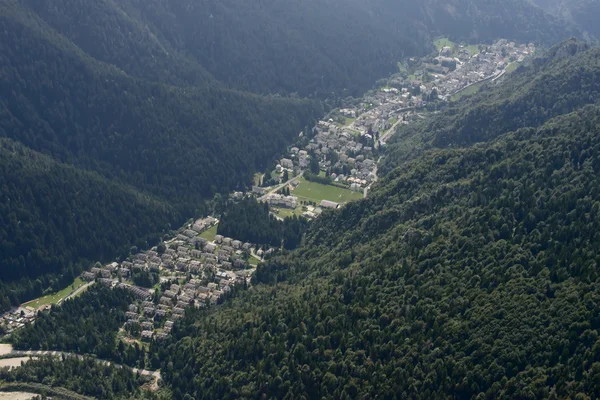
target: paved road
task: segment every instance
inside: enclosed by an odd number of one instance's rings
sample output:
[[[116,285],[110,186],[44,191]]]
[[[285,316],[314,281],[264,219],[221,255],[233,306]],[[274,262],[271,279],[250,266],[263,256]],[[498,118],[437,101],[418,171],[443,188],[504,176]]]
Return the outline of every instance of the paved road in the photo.
[[[257,259],[261,262],[264,262],[264,259],[258,256],[256,253],[254,248],[251,248],[251,255]]]
[[[71,356],[75,356],[81,358],[85,357],[79,354],[67,352],[57,351],[26,350],[16,350],[12,348],[12,345],[8,344],[2,344],[0,347],[0,354],[4,359],[11,358],[15,358],[32,357],[45,355],[62,356],[60,355]],[[154,371],[144,369],[132,368],[133,372],[138,372],[142,375],[154,377],[156,379],[161,379],[160,370]],[[97,359],[98,362],[113,365],[117,367],[122,367],[131,368],[110,361]]]
[[[300,179],[303,175],[304,171],[302,171],[299,175],[287,181],[276,186],[268,192],[259,198],[258,200],[261,201],[265,200],[268,196],[275,193],[280,190],[287,185],[288,185]]]
[[[395,131],[398,125],[399,125],[402,123],[402,119],[400,119],[389,129],[382,135],[380,136],[379,141],[381,141],[385,142],[389,136],[393,134]]]
[[[61,303],[66,300],[70,298],[74,297],[84,290],[85,290],[95,282],[93,281],[91,281],[80,287],[70,294],[59,301],[59,303]]]

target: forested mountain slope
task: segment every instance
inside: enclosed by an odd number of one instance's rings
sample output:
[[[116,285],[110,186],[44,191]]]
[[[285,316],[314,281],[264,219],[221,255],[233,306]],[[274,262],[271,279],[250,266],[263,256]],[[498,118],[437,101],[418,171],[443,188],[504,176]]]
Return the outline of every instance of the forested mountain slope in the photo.
[[[197,317],[197,323],[180,328],[179,341],[163,351],[162,377],[170,384],[177,399],[188,393],[195,398],[450,398],[574,398],[579,392],[592,398],[599,397],[600,349],[600,287],[598,268],[600,186],[597,177],[600,170],[600,107],[588,106],[578,112],[553,119],[538,129],[528,128],[504,135],[495,141],[463,149],[433,150],[387,175],[368,199],[350,204],[317,220],[310,228],[301,250],[261,266],[256,277],[260,283],[227,305]]]
[[[107,177],[117,178],[180,203],[194,201],[203,196],[210,196],[218,190],[227,191],[248,180],[252,170],[265,167],[268,161],[279,153],[299,131],[312,123],[318,114],[315,104],[308,101],[261,97],[219,88],[178,88],[135,79],[82,54],[77,48],[39,21],[21,21],[0,15],[3,32],[3,44],[0,89],[5,95],[0,101],[0,134],[19,141],[35,150],[83,168],[95,170]]]
[[[40,295],[48,288],[59,289],[71,283],[76,275],[97,260],[109,260],[117,254],[128,254],[129,246],[133,244],[143,247],[157,243],[161,234],[169,229],[171,223],[176,224],[183,222],[181,213],[164,201],[159,201],[132,188],[106,179],[93,172],[83,171],[68,165],[62,164],[8,139],[0,139],[0,308],[4,309]]]
[[[126,74],[122,70],[93,58],[29,11],[9,2],[0,4],[0,137],[18,143],[20,150],[2,161],[4,171],[1,179],[8,181],[0,217],[6,224],[0,228],[0,280],[15,290],[0,292],[1,297],[16,302],[30,299],[32,295],[60,282],[64,285],[88,261],[108,261],[136,242],[145,243],[147,238],[159,236],[170,223],[176,226],[191,215],[204,210],[204,201],[218,192],[226,192],[250,183],[253,171],[264,168],[305,126],[312,126],[322,110],[316,102],[272,96],[265,97],[224,88],[217,84],[194,87],[170,86]],[[21,278],[34,279],[10,283]]]
[[[411,18],[416,19],[425,25],[428,31],[435,35],[447,35],[458,41],[463,40],[474,43],[481,42],[487,42],[500,38],[504,38],[524,42],[529,41],[551,45],[572,35],[580,35],[578,29],[563,18],[544,11],[526,0],[491,1],[487,0],[379,0],[386,15],[393,17],[400,15],[406,15]]]
[[[538,127],[551,118],[571,112],[586,104],[596,103],[600,98],[600,49],[596,47],[591,48],[584,42],[573,39],[558,44],[526,66],[521,67],[500,84],[489,87],[468,98],[452,104],[421,123],[415,124],[400,128],[397,135],[390,141],[382,171],[388,172],[407,159],[418,156],[423,149],[459,146],[466,146],[479,142],[489,141],[504,133],[524,127]]]
[[[600,28],[597,23],[597,18],[600,13],[600,1],[596,0],[532,0],[547,11],[575,24],[585,31],[592,35],[597,39],[600,35]]]
[[[229,87],[263,93],[297,93],[303,96],[331,97],[333,93],[340,95],[359,95],[372,87],[374,81],[396,71],[397,62],[408,57],[425,54],[431,49],[431,38],[437,35],[448,35],[457,40],[486,42],[500,38],[551,44],[577,33],[567,22],[534,6],[527,0],[513,0],[500,2],[481,0],[426,1],[408,0],[395,1],[387,0],[308,0],[304,1],[276,0],[247,1],[241,0],[101,0],[91,3],[79,0],[26,0],[21,3],[23,8],[39,17],[94,58],[115,65],[129,74],[142,78],[182,85],[201,85],[211,82],[210,74]]]
[[[185,324],[177,327],[177,341],[161,352],[163,377],[179,399],[187,393],[196,398],[396,398],[559,398],[600,397],[600,340],[600,276],[598,272],[600,185],[600,106],[595,102],[598,49],[589,49],[571,40],[552,49],[533,65],[542,83],[533,81],[519,93],[509,79],[487,94],[493,101],[471,101],[456,111],[455,141],[420,147],[419,157],[407,158],[380,179],[367,199],[324,214],[309,227],[300,249],[259,266],[253,287],[221,307],[189,316]],[[488,118],[489,133],[476,123],[473,136],[463,134],[476,118]],[[532,109],[528,98],[538,99],[540,107]],[[565,89],[559,96],[549,82]],[[425,139],[436,140],[438,129]],[[506,101],[496,101],[506,92]],[[451,111],[440,117],[451,119]]]

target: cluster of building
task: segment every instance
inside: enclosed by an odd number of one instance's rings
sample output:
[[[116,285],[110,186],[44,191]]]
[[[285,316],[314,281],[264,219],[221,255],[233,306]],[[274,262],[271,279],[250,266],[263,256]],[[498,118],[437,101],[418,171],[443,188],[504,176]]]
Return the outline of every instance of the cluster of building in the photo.
[[[36,310],[29,307],[19,307],[15,309],[0,316],[0,325],[2,329],[5,334],[9,334],[18,329],[35,320],[36,316]]]
[[[441,72],[432,68],[431,64],[426,65],[425,70],[431,73],[434,79],[430,82],[422,84],[421,90],[425,95],[435,90],[440,99],[447,100],[451,96],[469,86],[480,82],[497,78],[504,74],[505,70],[510,64],[515,62],[519,63],[535,52],[535,46],[531,44],[516,45],[515,43],[504,40],[500,40],[490,46],[485,46],[479,53],[472,55],[464,48],[458,51],[457,55],[451,56],[448,48],[442,49],[439,57],[434,59],[438,61],[437,68],[444,68]],[[441,66],[448,63],[456,66],[454,70]]]
[[[211,241],[200,237],[200,233],[218,223],[215,218],[207,217],[182,228],[175,238],[167,242],[160,254],[157,247],[134,254],[128,260],[112,263],[99,268],[95,267],[82,275],[84,279],[93,280],[111,287],[127,290],[134,294],[136,301],[130,305],[125,326],[130,332],[132,327],[139,327],[140,337],[145,340],[162,340],[167,337],[175,321],[183,317],[186,307],[202,308],[216,303],[236,285],[248,284],[254,271],[246,260],[253,248],[253,244],[218,235]],[[169,285],[166,290],[156,294],[157,289],[146,289],[129,283],[126,279],[136,272],[141,270],[157,272],[160,277],[161,287]],[[272,251],[259,249],[255,254],[259,258]]]

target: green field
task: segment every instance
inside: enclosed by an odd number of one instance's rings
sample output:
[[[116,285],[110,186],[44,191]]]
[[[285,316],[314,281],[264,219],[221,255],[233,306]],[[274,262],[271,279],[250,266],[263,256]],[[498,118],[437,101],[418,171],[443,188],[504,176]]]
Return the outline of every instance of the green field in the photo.
[[[473,55],[479,54],[479,45],[469,45],[468,47],[467,45],[467,50]]]
[[[204,231],[199,235],[200,237],[210,241],[213,241],[216,234],[217,234],[217,231],[218,223],[210,228]]]
[[[293,194],[298,197],[300,201],[306,200],[315,202],[319,204],[321,200],[327,200],[342,203],[363,198],[362,192],[354,192],[350,190],[339,187],[312,182],[308,181],[303,178],[300,179],[300,184],[294,189]]]
[[[506,73],[510,73],[517,69],[519,67],[520,63],[515,61],[515,62],[510,63],[506,68]]]
[[[253,266],[255,266],[259,264],[260,262],[260,260],[259,260],[253,256],[250,256],[248,259],[248,263]]]
[[[349,117],[343,117],[345,118],[345,122],[344,126],[347,126],[351,124],[355,121],[355,118]]]
[[[471,95],[477,92],[485,83],[486,82],[481,82],[470,86],[464,90],[457,93],[452,96],[451,99],[452,101],[456,101],[466,96]]]
[[[438,50],[441,50],[442,48],[447,46],[452,47],[456,44],[448,39],[450,38],[444,37],[441,38],[437,39],[434,43]]]
[[[290,217],[294,215],[299,216],[302,214],[302,207],[298,207],[295,209],[280,208],[278,212],[274,213],[281,218],[283,218]]]
[[[253,181],[254,185],[259,185],[262,179],[263,175],[262,173],[255,173],[254,176]]]
[[[57,303],[65,297],[71,294],[86,283],[81,278],[77,277],[73,283],[64,289],[60,291],[44,296],[30,302],[24,304],[24,306],[28,306],[36,309],[44,305],[51,305]]]

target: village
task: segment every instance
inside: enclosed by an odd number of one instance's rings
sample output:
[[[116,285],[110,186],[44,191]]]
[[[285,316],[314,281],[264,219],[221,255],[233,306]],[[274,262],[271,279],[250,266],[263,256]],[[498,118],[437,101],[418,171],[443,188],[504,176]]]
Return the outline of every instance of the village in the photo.
[[[334,111],[316,125],[308,135],[300,134],[298,141],[280,158],[270,174],[259,174],[250,193],[235,192],[230,196],[234,199],[251,195],[269,204],[271,212],[279,219],[294,215],[315,218],[325,209],[342,207],[346,202],[366,197],[371,186],[377,179],[377,165],[386,140],[400,124],[406,125],[423,117],[429,103],[453,101],[459,95],[483,83],[497,79],[509,72],[536,51],[533,45],[518,45],[501,39],[490,46],[464,46],[445,41],[438,44],[438,54],[419,60],[413,59],[388,81],[386,86],[372,91]],[[121,334],[131,340],[163,340],[167,338],[175,322],[183,316],[187,307],[203,308],[217,303],[239,286],[248,286],[257,264],[276,251],[215,234],[219,220],[209,216],[186,224],[169,240],[148,250],[134,252],[127,259],[102,266],[97,264],[78,278],[78,285],[67,295],[41,305],[31,302],[0,316],[0,326],[6,335],[34,321],[38,312],[79,293],[93,282],[130,291],[136,299],[129,307]],[[153,287],[140,287],[131,278],[142,273],[159,277]]]
[[[410,58],[407,66],[402,66],[402,72],[391,77],[386,86],[369,92],[364,96],[336,110],[314,127],[309,137],[301,137],[278,162],[274,169],[273,179],[263,178],[263,185],[254,186],[253,191],[272,206],[301,211],[303,216],[310,218],[317,216],[324,208],[335,208],[344,204],[336,198],[323,198],[314,206],[301,204],[305,193],[301,189],[311,175],[314,185],[322,184],[359,193],[366,197],[371,186],[377,179],[377,163],[386,140],[400,124],[407,125],[416,120],[424,118],[429,103],[454,101],[463,92],[467,94],[486,82],[495,80],[514,69],[536,50],[534,44],[520,45],[502,39],[491,45],[460,45],[444,40],[439,43],[437,54],[419,60]]]
[[[218,220],[209,216],[182,228],[177,236],[160,246],[134,254],[125,261],[112,263],[100,268],[95,267],[82,275],[84,279],[90,281],[95,280],[103,285],[130,291],[137,300],[130,305],[126,315],[127,319],[123,330],[130,339],[163,340],[167,338],[175,321],[184,316],[186,307],[202,308],[216,304],[238,285],[243,286],[249,285],[257,263],[272,253],[275,249],[259,249],[253,244],[214,234],[212,239],[203,238],[202,233],[210,233],[212,228],[218,224]],[[142,271],[158,274],[160,281],[153,288],[149,289],[134,285],[128,278],[133,274]]]

